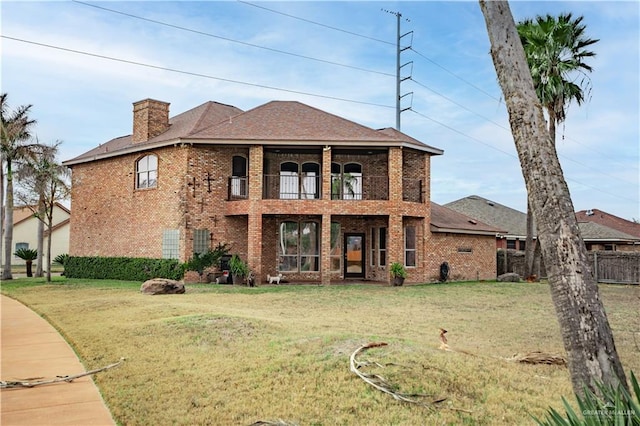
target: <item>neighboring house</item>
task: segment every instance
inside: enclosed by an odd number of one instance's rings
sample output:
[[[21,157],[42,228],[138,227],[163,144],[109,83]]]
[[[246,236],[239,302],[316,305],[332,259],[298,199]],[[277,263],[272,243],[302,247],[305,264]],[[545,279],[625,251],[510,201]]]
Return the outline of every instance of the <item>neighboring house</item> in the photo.
[[[13,254],[20,248],[32,249],[37,250],[37,232],[39,219],[34,216],[33,207],[23,206],[14,209],[13,218],[14,218],[13,239]],[[71,214],[69,209],[59,203],[55,203],[53,211],[53,220],[51,250],[51,259],[60,254],[64,254],[69,252],[70,219]],[[43,260],[46,261],[47,255],[47,245],[48,231],[45,224],[44,237],[44,247]],[[13,255],[12,265],[24,265],[25,261]]]
[[[289,282],[308,281],[324,283],[346,279],[389,281],[387,265],[398,260],[408,268],[407,282],[423,282],[437,279],[441,262],[449,259],[449,254],[437,252],[445,241],[449,247],[473,248],[468,258],[486,255],[458,234],[433,232],[430,197],[430,157],[444,153],[391,128],[375,130],[298,102],[274,101],[244,112],[235,107],[210,101],[169,119],[169,103],[148,99],[133,104],[133,135],[116,138],[63,164],[72,168],[72,204],[70,255],[82,256],[119,256],[188,259],[221,243],[229,244],[232,252],[247,260],[257,279],[264,282],[267,274],[283,273]],[[495,279],[495,252],[466,271],[455,265],[461,279]]]
[[[472,195],[443,205],[457,212],[468,216],[485,223],[503,230],[495,235],[497,248],[505,249],[525,250],[526,236],[526,226],[527,214],[476,195]],[[536,238],[535,227],[534,225],[534,239]]]
[[[472,280],[487,279],[484,271],[492,270],[495,277],[496,265],[496,253],[495,236],[500,233],[505,232],[500,229],[475,220],[467,216],[445,207],[431,202],[431,230],[436,250],[431,253],[426,253],[437,263],[447,262],[450,272],[450,277],[455,280]]]
[[[579,222],[593,222],[617,230],[626,234],[640,238],[640,223],[627,220],[603,211],[596,209],[590,209],[588,210],[583,210],[576,212],[576,217]]]
[[[596,222],[582,221],[579,220],[578,225],[588,251],[640,251],[640,237],[628,234]]]
[[[597,210],[590,210],[576,213],[579,229],[588,251],[606,250],[617,251],[633,251],[640,250],[640,237],[630,233],[635,232],[639,233],[640,225]],[[496,227],[501,227],[507,231],[496,235],[496,243],[498,248],[516,249],[521,251],[525,249],[526,229],[526,214],[476,195],[467,197],[444,205],[458,212],[477,219]],[[536,236],[534,227],[534,237]]]

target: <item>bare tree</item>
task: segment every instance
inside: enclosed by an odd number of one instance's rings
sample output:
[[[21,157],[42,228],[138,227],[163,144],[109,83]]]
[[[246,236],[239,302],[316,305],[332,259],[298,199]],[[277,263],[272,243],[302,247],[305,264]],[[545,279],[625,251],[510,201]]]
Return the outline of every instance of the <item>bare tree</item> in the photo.
[[[17,195],[21,202],[28,206],[39,220],[39,224],[47,227],[47,257],[46,261],[47,281],[51,281],[51,243],[53,228],[53,214],[56,203],[68,198],[70,190],[68,179],[70,175],[68,168],[56,162],[56,157],[60,141],[56,141],[53,145],[38,145],[24,161],[16,173],[20,182],[20,188]],[[40,258],[43,252],[41,243],[39,240]],[[41,233],[38,232],[40,238]]]
[[[612,333],[588,259],[585,245],[580,235],[568,187],[564,178],[553,141],[547,128],[542,106],[535,90],[533,80],[508,2],[480,0],[480,6],[484,16],[491,45],[491,54],[508,110],[510,123],[530,201],[537,223],[542,254],[548,274],[552,297],[561,330],[564,346],[567,352],[572,383],[575,393],[582,393],[584,385],[598,393],[596,382],[600,381],[613,386],[620,384],[628,389],[624,371],[616,350]]]

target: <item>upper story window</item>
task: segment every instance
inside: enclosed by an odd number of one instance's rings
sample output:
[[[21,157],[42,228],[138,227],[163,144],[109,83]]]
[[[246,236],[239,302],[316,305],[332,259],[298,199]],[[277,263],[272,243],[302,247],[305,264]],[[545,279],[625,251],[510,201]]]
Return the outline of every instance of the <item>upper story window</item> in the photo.
[[[304,163],[300,166],[297,162],[285,162],[280,165],[280,199],[315,199],[320,198],[320,166],[318,163],[308,162]]]
[[[232,161],[232,176],[230,180],[230,194],[232,198],[245,198],[248,196],[247,173],[248,175],[247,159],[242,156],[233,156]]]
[[[331,169],[332,177],[332,199],[338,199],[361,200],[363,195],[362,186],[362,165],[355,163],[348,163],[343,166],[337,163],[332,163]]]
[[[157,187],[158,158],[156,155],[150,154],[139,159],[136,163],[136,189],[153,188]]]

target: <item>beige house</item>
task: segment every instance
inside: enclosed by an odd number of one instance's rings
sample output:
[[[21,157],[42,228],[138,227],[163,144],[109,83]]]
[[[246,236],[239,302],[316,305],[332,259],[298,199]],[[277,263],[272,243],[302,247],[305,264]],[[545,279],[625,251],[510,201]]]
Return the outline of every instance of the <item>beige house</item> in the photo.
[[[25,206],[14,208],[13,250],[13,254],[20,248],[37,249],[37,232],[39,219],[35,217],[32,208]],[[53,223],[51,249],[51,260],[58,255],[68,253],[69,249],[70,223],[71,211],[61,204],[55,203],[53,213]],[[13,255],[12,265],[24,265],[25,261]],[[44,253],[43,260],[47,258],[47,241],[48,233],[45,225],[45,234]]]

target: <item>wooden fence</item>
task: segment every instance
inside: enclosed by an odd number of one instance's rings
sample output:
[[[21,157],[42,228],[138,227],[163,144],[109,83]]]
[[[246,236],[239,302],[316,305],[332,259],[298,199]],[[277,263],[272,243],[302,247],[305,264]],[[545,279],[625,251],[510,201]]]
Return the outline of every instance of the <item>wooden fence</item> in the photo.
[[[588,253],[594,275],[597,281],[603,283],[640,284],[640,252],[623,252],[601,251],[594,251]],[[524,251],[507,250],[505,255],[505,250],[497,250],[497,276],[507,272],[513,272],[518,273],[524,280]],[[536,264],[534,268],[534,273],[541,278],[547,277],[543,262],[540,260],[540,264]]]

